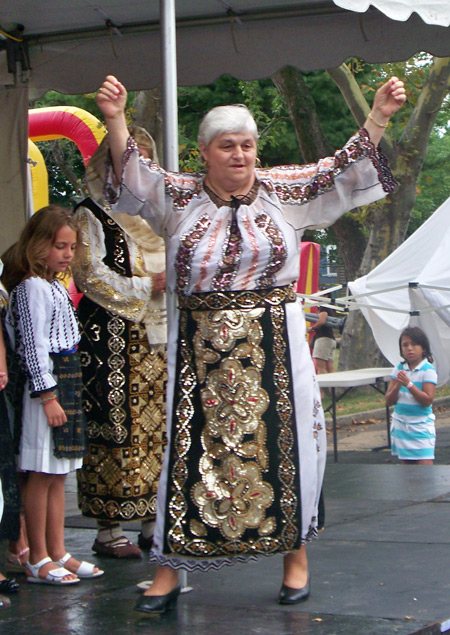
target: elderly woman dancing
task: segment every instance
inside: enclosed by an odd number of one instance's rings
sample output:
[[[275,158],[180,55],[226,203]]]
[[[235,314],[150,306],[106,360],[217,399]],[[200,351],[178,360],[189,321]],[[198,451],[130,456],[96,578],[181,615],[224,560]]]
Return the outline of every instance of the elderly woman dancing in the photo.
[[[96,97],[109,131],[112,166],[104,189],[114,211],[140,214],[166,242],[168,306],[173,305],[169,319],[167,417],[168,441],[158,492],[157,515],[152,558],[158,565],[153,584],[138,601],[136,610],[160,613],[175,606],[180,591],[177,569],[208,570],[262,556],[284,554],[284,576],[278,600],[285,605],[300,602],[309,597],[310,585],[305,544],[317,535],[317,509],[326,458],[326,437],[320,394],[305,336],[305,322],[301,306],[291,288],[298,276],[300,239],[305,228],[329,226],[346,211],[382,198],[396,186],[377,145],[390,118],[406,100],[403,83],[393,76],[376,93],[372,109],[364,125],[335,156],[307,166],[292,165],[268,169],[255,169],[258,136],[255,122],[245,105],[216,107],[207,114],[200,125],[198,141],[207,174],[181,174],[166,172],[156,164],[142,161],[125,124],[126,89],[114,76],[107,76]]]

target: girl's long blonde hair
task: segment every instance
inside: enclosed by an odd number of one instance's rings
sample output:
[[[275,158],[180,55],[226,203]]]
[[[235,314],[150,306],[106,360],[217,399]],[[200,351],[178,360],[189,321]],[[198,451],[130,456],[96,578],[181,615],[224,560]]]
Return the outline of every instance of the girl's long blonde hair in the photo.
[[[19,240],[9,248],[1,257],[4,267],[1,279],[8,293],[24,279],[31,276],[37,276],[50,281],[54,275],[48,269],[45,259],[55,241],[57,232],[63,227],[68,226],[76,232],[77,240],[77,253],[81,246],[81,235],[76,220],[71,212],[57,205],[49,205],[38,210],[29,220],[22,231]]]

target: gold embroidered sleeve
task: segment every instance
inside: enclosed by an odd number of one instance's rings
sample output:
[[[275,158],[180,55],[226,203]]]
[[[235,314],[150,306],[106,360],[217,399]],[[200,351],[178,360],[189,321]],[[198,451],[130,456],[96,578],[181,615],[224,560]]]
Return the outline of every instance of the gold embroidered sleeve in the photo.
[[[83,238],[83,252],[73,269],[73,276],[78,289],[90,299],[102,307],[128,320],[136,322],[144,321],[149,311],[149,305],[151,294],[151,277],[130,277],[122,276],[105,265],[103,261],[106,251],[104,236],[101,224],[86,208],[80,208],[77,215]]]

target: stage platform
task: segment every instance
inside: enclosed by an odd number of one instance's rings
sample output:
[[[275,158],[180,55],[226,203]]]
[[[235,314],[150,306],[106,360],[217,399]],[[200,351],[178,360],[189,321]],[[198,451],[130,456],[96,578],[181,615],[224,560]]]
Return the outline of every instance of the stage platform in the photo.
[[[90,554],[96,531],[75,512],[73,491],[68,493],[67,546],[74,555],[95,561],[105,569],[105,576],[96,580],[85,580],[73,587],[61,588],[23,583],[10,608],[0,611],[0,634],[5,635],[58,635],[73,634],[88,635],[150,633],[210,635],[249,634],[267,635],[298,634],[330,635],[438,633],[450,627],[447,621],[450,617],[450,465],[410,466],[383,464],[345,463],[345,451],[339,464],[329,463],[325,479],[326,525],[324,532],[308,549],[312,582],[312,595],[306,603],[291,607],[279,606],[276,601],[281,579],[281,557],[265,558],[256,563],[226,568],[218,572],[188,575],[188,583],[194,590],[180,597],[177,610],[161,618],[147,617],[134,611],[133,606],[138,595],[135,584],[152,576],[153,567],[145,561],[123,561],[100,558]],[[136,532],[127,530],[128,537],[136,540]]]

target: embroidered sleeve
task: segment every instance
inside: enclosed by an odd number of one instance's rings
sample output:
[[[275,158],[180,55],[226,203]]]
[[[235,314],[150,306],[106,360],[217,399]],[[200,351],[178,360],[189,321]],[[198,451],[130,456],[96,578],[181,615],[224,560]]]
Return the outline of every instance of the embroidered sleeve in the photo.
[[[295,228],[300,230],[312,227],[322,228],[331,224],[344,213],[354,208],[368,204],[385,196],[396,188],[395,181],[380,150],[373,145],[366,130],[362,129],[353,136],[342,149],[336,152],[334,156],[323,159],[316,164],[302,166],[292,165],[257,171],[258,176],[270,193],[278,198],[285,215]]]
[[[52,298],[49,284],[42,280],[35,278],[30,278],[19,285],[15,292],[16,319],[21,342],[21,350],[30,383],[31,397],[54,388],[57,384],[50,370],[50,353],[49,329],[53,315]]]
[[[138,322],[144,321],[151,310],[149,305],[152,291],[151,280],[149,276],[142,277],[121,275],[106,265],[103,260],[106,252],[104,236],[101,224],[86,208],[80,208],[77,214],[77,218],[83,235],[83,253],[73,269],[74,280],[79,290],[95,303],[127,320]]]
[[[123,167],[121,180],[116,188],[113,182],[112,163],[109,159],[106,168],[106,179],[104,191],[105,197],[112,207],[113,211],[140,215],[147,220],[154,231],[161,236],[165,233],[166,217],[165,171],[153,162],[140,158],[134,138],[129,137],[126,150],[123,156],[122,163]]]
[[[113,174],[110,160],[107,165],[104,193],[107,200],[112,206],[113,211],[131,214],[138,214],[145,218],[157,235],[162,236],[166,234],[170,216],[184,210],[188,203],[202,191],[202,175],[194,174],[182,174],[165,171],[155,163],[140,157],[134,140],[130,136],[123,158],[123,168],[121,180],[117,187],[113,184]]]

